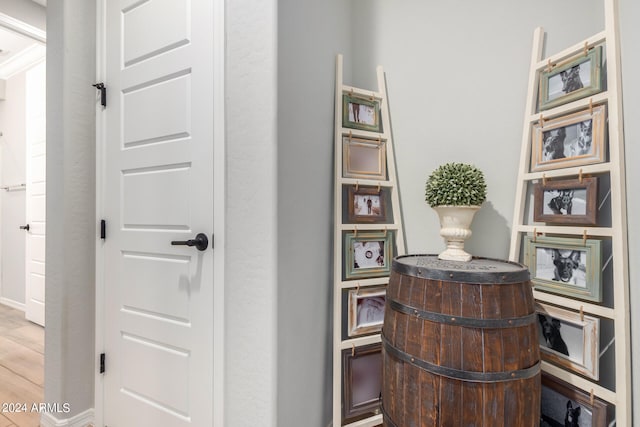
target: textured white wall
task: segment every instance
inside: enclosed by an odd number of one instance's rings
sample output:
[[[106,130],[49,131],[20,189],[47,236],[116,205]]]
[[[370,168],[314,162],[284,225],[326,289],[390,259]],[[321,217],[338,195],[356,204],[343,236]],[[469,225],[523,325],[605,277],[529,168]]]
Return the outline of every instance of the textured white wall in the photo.
[[[226,251],[225,255],[226,373],[225,408],[226,414],[225,427],[276,426],[276,368],[277,360],[276,307],[277,275],[276,266],[277,235],[276,212],[277,191],[276,186],[276,66],[277,0],[235,0],[226,2],[227,54],[226,62],[227,132]]]
[[[0,285],[0,297],[4,303],[24,304],[25,300],[25,232],[17,227],[25,224],[25,191],[14,191],[8,192],[0,189],[0,268],[1,272]],[[25,71],[13,76],[6,81],[6,100],[0,102],[0,130],[3,134],[0,138],[0,184],[4,186],[25,183],[26,150],[25,139],[25,115],[26,111],[25,84]]]
[[[94,350],[95,287],[95,241],[96,235],[95,208],[95,89],[90,86],[95,82],[95,2],[83,0],[58,0],[49,2],[47,18],[48,36],[47,63],[47,177],[46,305],[45,354],[45,378],[44,397],[47,402],[69,403],[71,411],[64,417],[70,417],[93,407],[95,361]]]
[[[331,418],[332,392],[332,304],[333,272],[332,268],[333,186],[335,55],[342,52],[345,59],[345,81],[350,82],[351,47],[350,40],[351,2],[340,0],[280,0],[278,4],[278,265],[278,427],[326,426]]]

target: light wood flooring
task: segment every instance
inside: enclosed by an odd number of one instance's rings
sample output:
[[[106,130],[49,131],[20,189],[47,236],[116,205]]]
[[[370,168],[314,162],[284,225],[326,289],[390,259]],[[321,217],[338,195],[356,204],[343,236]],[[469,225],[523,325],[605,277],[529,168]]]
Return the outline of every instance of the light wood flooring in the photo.
[[[40,417],[39,413],[30,413],[31,404],[43,402],[44,366],[44,328],[25,320],[23,312],[0,304],[0,405],[9,404],[26,404],[28,412],[5,412],[0,406],[0,427],[38,427]]]

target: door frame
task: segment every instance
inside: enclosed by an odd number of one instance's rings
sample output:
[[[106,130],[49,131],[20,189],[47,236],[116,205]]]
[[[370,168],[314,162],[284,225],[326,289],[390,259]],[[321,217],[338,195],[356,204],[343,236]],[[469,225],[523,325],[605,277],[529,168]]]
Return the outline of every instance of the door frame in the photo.
[[[213,255],[213,323],[212,327],[213,341],[213,427],[224,427],[224,400],[225,378],[224,374],[225,314],[224,310],[225,288],[225,232],[226,182],[225,157],[226,153],[225,108],[225,33],[225,0],[213,0],[213,35],[214,39],[213,66],[213,151],[214,155],[213,190],[214,197],[213,224],[213,233],[215,237]],[[103,376],[99,372],[99,355],[104,352],[106,319],[104,307],[105,303],[104,259],[105,253],[100,235],[100,220],[104,217],[105,179],[105,159],[106,127],[98,94],[96,94],[96,261],[95,350],[95,385],[94,396],[95,426],[104,426],[104,387]],[[104,82],[108,89],[108,84],[105,80],[106,30],[106,4],[108,0],[96,0],[96,82]]]

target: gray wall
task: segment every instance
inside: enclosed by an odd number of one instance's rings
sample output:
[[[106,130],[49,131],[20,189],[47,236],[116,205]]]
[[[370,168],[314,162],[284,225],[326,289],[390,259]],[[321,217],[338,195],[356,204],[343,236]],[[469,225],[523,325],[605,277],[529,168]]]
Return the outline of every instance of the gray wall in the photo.
[[[633,365],[634,425],[640,425],[640,289],[638,285],[640,281],[640,208],[640,192],[637,187],[640,183],[640,147],[638,143],[640,139],[640,90],[640,51],[637,44],[640,39],[640,3],[636,0],[620,0],[622,78],[623,92],[625,137],[627,184],[627,200],[630,276],[632,332],[631,336],[632,344]]]
[[[423,201],[425,179],[438,164],[450,161],[472,162],[484,170],[488,185],[488,201],[476,217],[468,247],[474,254],[502,258],[508,256],[521,138],[533,29],[541,25],[547,33],[546,50],[550,55],[604,29],[603,0],[582,0],[522,2],[495,0],[480,2],[451,1],[443,2],[354,0],[354,55],[357,61],[352,75],[358,86],[375,85],[370,69],[381,63],[386,70],[403,212],[409,253],[438,252],[443,248],[437,217]],[[639,255],[640,225],[637,213],[640,206],[640,197],[633,186],[640,183],[640,150],[635,142],[640,138],[640,127],[637,118],[640,113],[640,56],[638,52],[640,5],[633,0],[619,0],[621,12],[623,80],[627,160],[631,301],[634,330],[632,336],[635,366],[640,366],[640,345],[637,340],[640,315],[633,307],[640,301],[640,293],[635,285],[640,279]],[[634,370],[634,413],[640,412],[640,371]]]
[[[476,255],[507,258],[513,213],[517,167],[519,161],[526,94],[534,27],[543,26],[548,34],[547,51],[554,53],[601,30],[604,24],[602,0],[585,0],[514,2],[509,0],[426,2],[415,0],[384,1],[380,0],[354,0],[354,34],[355,80],[357,85],[374,85],[375,76],[372,72],[377,64],[383,65],[386,73],[390,108],[408,249],[410,253],[439,252],[444,248],[437,217],[424,201],[424,183],[429,174],[442,163],[453,161],[473,163],[485,172],[488,189],[488,201],[474,218],[473,235],[466,244]],[[565,19],[571,15],[580,19]]]
[[[278,7],[278,247],[278,427],[326,426],[331,419],[332,391],[332,302],[333,272],[332,268],[333,192],[333,177],[335,58],[338,53],[345,54],[345,81],[350,82],[349,64],[352,60],[350,45],[350,2],[342,0],[279,0]]]
[[[44,398],[46,402],[68,402],[72,411],[64,417],[70,417],[93,407],[95,360],[94,354],[95,284],[95,245],[96,233],[95,210],[95,90],[90,85],[95,82],[95,2],[83,0],[58,0],[49,2],[47,19],[48,35],[47,62],[47,199],[46,281],[45,378]]]

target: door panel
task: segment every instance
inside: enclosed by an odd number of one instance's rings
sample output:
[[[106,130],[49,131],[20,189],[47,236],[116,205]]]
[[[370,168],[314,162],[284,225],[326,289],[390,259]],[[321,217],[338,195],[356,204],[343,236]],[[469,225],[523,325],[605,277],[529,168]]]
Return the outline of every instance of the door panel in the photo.
[[[213,306],[213,249],[202,251],[186,246],[172,246],[171,241],[189,240],[202,231],[212,240],[213,222],[213,10],[210,1],[149,0],[145,1],[105,1],[107,17],[105,83],[108,88],[108,105],[102,114],[105,127],[105,172],[103,205],[108,229],[104,247],[105,347],[107,366],[104,378],[104,424],[111,426],[212,426]]]

